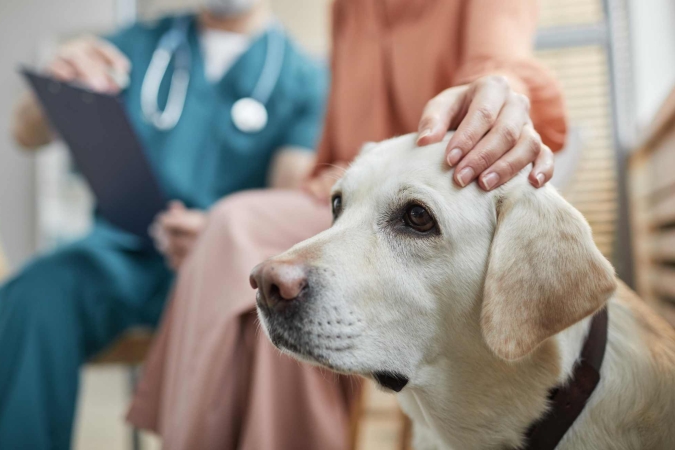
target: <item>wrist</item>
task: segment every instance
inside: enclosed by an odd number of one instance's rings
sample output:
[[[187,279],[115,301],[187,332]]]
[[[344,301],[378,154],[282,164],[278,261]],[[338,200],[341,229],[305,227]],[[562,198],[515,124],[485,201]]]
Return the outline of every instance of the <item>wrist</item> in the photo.
[[[51,141],[53,136],[46,118],[39,104],[33,95],[28,92],[24,94],[15,108],[12,124],[12,135],[15,141],[22,147],[28,149],[32,149],[46,144]]]

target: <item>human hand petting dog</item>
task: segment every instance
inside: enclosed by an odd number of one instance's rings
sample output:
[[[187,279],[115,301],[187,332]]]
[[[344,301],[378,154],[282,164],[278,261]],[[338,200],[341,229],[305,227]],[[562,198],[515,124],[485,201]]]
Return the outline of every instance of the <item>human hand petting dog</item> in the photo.
[[[207,214],[201,210],[189,209],[180,201],[172,201],[166,211],[159,214],[150,228],[150,234],[154,241],[157,250],[165,256],[170,267],[174,270],[178,270],[194,246],[197,239],[207,224]]]
[[[455,167],[454,180],[462,188],[478,177],[480,187],[487,191],[491,190],[507,182],[530,163],[534,164],[528,179],[534,187],[541,187],[552,178],[554,157],[552,151],[544,144],[534,128],[529,115],[529,99],[513,89],[505,76],[487,76],[468,84],[447,89],[428,102],[419,123],[418,146],[440,142],[449,129],[456,129],[446,148],[446,161],[451,167]]]

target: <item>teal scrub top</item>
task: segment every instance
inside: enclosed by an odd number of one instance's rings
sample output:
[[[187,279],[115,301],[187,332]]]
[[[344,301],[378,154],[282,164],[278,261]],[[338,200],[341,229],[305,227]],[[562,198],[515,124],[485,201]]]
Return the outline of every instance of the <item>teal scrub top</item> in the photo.
[[[255,133],[245,133],[235,128],[231,115],[231,108],[237,100],[251,95],[265,64],[268,40],[265,32],[253,37],[249,48],[231,67],[219,82],[211,83],[206,78],[197,22],[195,16],[188,16],[190,23],[187,35],[191,56],[191,74],[183,112],[176,126],[169,130],[159,130],[146,120],[141,110],[140,99],[141,86],[153,54],[161,38],[181,18],[167,17],[152,23],[137,23],[107,38],[129,58],[132,66],[129,85],[122,95],[129,118],[142,143],[160,184],[168,199],[182,200],[188,207],[207,209],[220,198],[238,191],[265,187],[271,160],[279,149],[290,146],[312,151],[316,146],[323,121],[327,83],[327,72],[325,66],[304,53],[292,39],[279,27],[272,27],[269,32],[274,33],[274,38],[285,40],[284,60],[279,78],[267,104],[268,122],[264,129]],[[162,110],[166,102],[173,70],[170,64],[160,87],[158,103]]]

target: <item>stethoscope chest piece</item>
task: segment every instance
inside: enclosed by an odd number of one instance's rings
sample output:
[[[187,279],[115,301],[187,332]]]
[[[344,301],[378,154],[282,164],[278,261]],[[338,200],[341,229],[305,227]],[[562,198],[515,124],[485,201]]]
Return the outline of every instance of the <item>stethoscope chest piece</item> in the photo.
[[[170,130],[176,125],[182,114],[190,80],[191,52],[188,40],[188,31],[192,19],[185,17],[176,18],[174,26],[163,35],[152,57],[141,88],[141,108],[146,119],[160,130]],[[263,69],[250,96],[239,99],[232,106],[231,117],[236,128],[245,133],[258,133],[268,125],[268,113],[266,106],[279,80],[283,64],[286,43],[283,35],[274,30],[284,31],[275,23],[267,29],[267,47]],[[163,111],[159,110],[158,101],[159,90],[172,58],[174,62],[174,69],[166,105]]]
[[[233,106],[231,112],[232,120],[237,129],[245,133],[255,133],[259,132],[266,127],[268,120],[268,115],[266,107],[260,102],[250,97],[245,97],[236,101]]]

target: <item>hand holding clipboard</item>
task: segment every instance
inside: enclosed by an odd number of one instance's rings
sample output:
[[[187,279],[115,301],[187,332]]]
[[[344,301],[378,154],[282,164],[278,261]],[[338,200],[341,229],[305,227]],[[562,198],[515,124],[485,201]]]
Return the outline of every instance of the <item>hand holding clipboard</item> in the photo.
[[[23,69],[22,73],[31,85],[51,124],[68,146],[77,167],[84,176],[96,197],[98,210],[103,218],[124,230],[148,240],[148,228],[156,215],[164,209],[167,203],[147,158],[128,119],[120,99],[113,95],[97,93]]]

